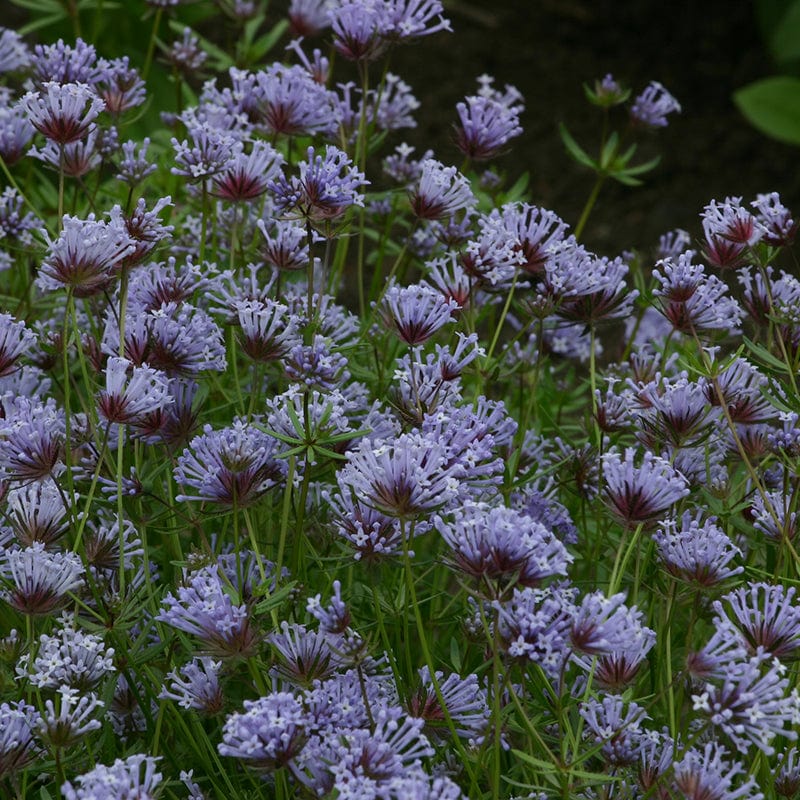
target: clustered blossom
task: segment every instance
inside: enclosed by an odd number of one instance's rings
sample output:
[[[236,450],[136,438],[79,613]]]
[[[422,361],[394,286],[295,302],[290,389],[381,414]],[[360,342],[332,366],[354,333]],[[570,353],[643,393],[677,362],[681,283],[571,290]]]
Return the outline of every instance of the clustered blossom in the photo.
[[[172,42],[161,38],[183,0],[144,0],[154,8],[152,38],[176,81],[178,106],[148,138],[124,141],[125,130],[159,98],[134,57],[103,57],[83,39],[28,47],[20,35],[0,27],[0,156],[11,185],[0,194],[0,280],[9,313],[0,313],[0,723],[0,795],[120,800],[248,795],[430,800],[522,793],[543,800],[555,764],[581,800],[793,798],[798,792],[800,609],[791,578],[800,529],[800,424],[795,373],[800,354],[800,281],[788,270],[799,222],[777,193],[711,199],[702,211],[700,238],[676,228],[640,252],[594,253],[582,244],[588,209],[575,230],[512,177],[477,165],[503,154],[522,133],[523,96],[486,75],[455,109],[452,142],[465,160],[461,172],[427,149],[388,145],[393,131],[417,126],[415,89],[378,61],[403,44],[450,29],[442,0],[290,0],[287,61],[263,62],[287,24],[265,22],[257,0],[215,0],[222,17],[202,23],[207,43],[174,18]],[[664,127],[681,105],[654,81],[629,106],[631,134]],[[637,165],[610,132],[599,160],[607,174],[630,183],[653,163]],[[604,113],[628,101],[630,90],[608,74],[585,93]],[[219,18],[231,30],[237,53],[216,50]],[[110,4],[100,22],[131,17],[125,4]],[[339,82],[340,55],[362,82]]]
[[[330,222],[339,218],[352,206],[364,206],[364,196],[359,190],[368,183],[361,172],[353,165],[347,154],[335,147],[328,145],[324,155],[316,154],[313,147],[308,147],[307,160],[299,163],[299,176],[292,176],[287,180],[282,174],[268,184],[274,196],[278,211],[300,217],[314,223]]]

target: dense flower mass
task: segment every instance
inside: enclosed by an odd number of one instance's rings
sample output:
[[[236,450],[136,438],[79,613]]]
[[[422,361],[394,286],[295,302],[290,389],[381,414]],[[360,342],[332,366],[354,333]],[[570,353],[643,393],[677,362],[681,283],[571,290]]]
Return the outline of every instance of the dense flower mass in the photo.
[[[566,155],[595,176],[580,216],[540,206],[543,176],[517,175],[514,157],[491,163],[523,141],[547,154],[548,108],[527,108],[517,88],[483,74],[439,126],[429,116],[429,88],[396,72],[403,44],[452,48],[441,0],[220,0],[17,2],[25,33],[0,28],[0,383],[0,796],[105,800],[247,798],[383,800],[570,799],[581,800],[793,800],[800,790],[800,616],[796,591],[800,534],[800,288],[793,249],[799,223],[789,195],[707,197],[699,219],[672,197],[657,217],[683,212],[660,237],[592,252],[585,244],[618,235],[598,230],[594,208],[641,182],[655,165],[656,134],[681,107],[666,87],[653,81],[637,96],[611,74],[584,88],[590,108],[577,139],[561,126]],[[487,5],[453,2],[458,19],[501,20]],[[595,120],[600,146],[589,150],[582,132]],[[572,194],[581,192],[582,174],[564,169]],[[537,120],[535,144],[522,128],[525,114]],[[398,138],[413,127],[417,149]],[[636,150],[647,135],[648,161]]]

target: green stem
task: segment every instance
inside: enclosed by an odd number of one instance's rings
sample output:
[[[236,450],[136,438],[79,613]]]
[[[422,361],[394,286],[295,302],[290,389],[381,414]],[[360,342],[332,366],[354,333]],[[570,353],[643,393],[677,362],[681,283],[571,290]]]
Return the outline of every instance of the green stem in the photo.
[[[500,332],[504,323],[510,307],[520,270],[516,270],[514,276],[513,280],[507,296],[499,321],[498,321],[490,347],[484,360],[484,365],[489,362],[499,339]]]
[[[428,667],[430,679],[440,707],[463,765],[466,769],[471,779],[475,780],[472,765],[460,739],[442,693],[432,656],[428,645],[426,627],[422,619],[416,594],[409,550],[409,541],[413,533],[413,523],[408,535],[406,535],[405,520],[401,520],[401,536],[403,544],[403,554],[405,579],[408,596],[413,612],[419,640],[425,662]],[[407,644],[405,648],[407,655],[411,648]],[[408,618],[407,609],[403,619]],[[406,636],[406,644],[410,641]]]
[[[601,189],[607,177],[602,174],[598,174],[595,183],[584,207],[578,222],[574,230],[575,239],[579,239],[581,235],[595,204]]]
[[[152,29],[144,66],[142,72],[142,80],[146,82],[149,74],[152,63],[157,35],[158,30],[163,12],[163,7],[158,7],[155,14],[153,27]]]

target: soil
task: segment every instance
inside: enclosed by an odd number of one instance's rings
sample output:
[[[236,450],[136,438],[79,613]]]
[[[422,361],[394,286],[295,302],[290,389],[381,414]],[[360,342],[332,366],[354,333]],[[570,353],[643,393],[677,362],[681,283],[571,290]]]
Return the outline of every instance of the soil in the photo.
[[[586,245],[611,256],[624,249],[653,247],[663,232],[680,226],[696,237],[700,234],[699,214],[709,201],[730,195],[753,199],[758,192],[779,191],[785,204],[800,214],[800,150],[771,140],[750,127],[733,104],[732,92],[746,83],[776,72],[762,42],[751,3],[740,0],[673,3],[632,0],[460,0],[446,5],[455,33],[439,34],[396,52],[391,67],[411,85],[423,106],[418,113],[419,128],[403,136],[421,149],[432,145],[441,160],[459,165],[461,157],[449,142],[456,102],[476,90],[475,78],[485,72],[496,77],[496,85],[513,84],[525,95],[524,133],[497,164],[513,181],[520,172],[530,173],[530,201],[553,210],[574,225],[593,184],[593,175],[568,159],[558,134],[558,123],[563,121],[575,138],[591,152],[597,148],[602,114],[586,102],[582,86],[611,73],[638,94],[650,80],[659,80],[682,104],[682,115],[671,115],[669,127],[648,135],[639,148],[642,160],[661,153],[661,164],[645,178],[645,186],[632,188],[608,181],[583,236]]]

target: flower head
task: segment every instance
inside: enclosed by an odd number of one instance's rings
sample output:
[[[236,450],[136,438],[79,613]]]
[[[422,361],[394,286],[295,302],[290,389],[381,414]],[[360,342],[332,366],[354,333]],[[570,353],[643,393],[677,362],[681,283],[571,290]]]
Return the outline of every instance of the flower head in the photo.
[[[634,123],[646,128],[653,128],[666,127],[668,123],[667,116],[672,113],[681,111],[681,107],[677,100],[667,91],[663,85],[656,81],[652,81],[640,95],[636,97],[630,109],[630,114]]]
[[[364,197],[359,190],[368,183],[363,175],[352,163],[346,153],[333,146],[327,145],[324,156],[315,153],[313,146],[308,148],[307,160],[299,163],[299,176],[293,176],[288,180],[282,175],[270,182],[270,189],[275,197],[277,211],[290,213],[316,223],[333,221],[339,218],[353,205],[364,206]]]
[[[21,100],[22,107],[26,110],[31,124],[47,138],[59,145],[64,145],[82,138],[94,128],[94,122],[105,107],[104,103],[89,86],[81,83],[58,83],[53,80],[44,83],[41,91],[28,92]]]

